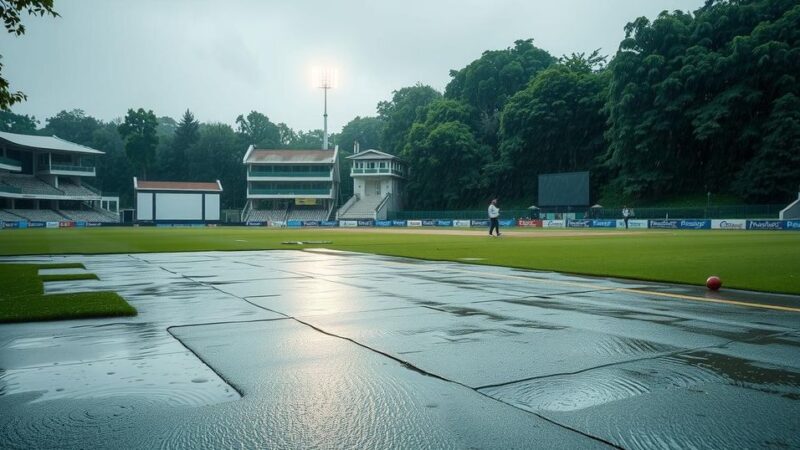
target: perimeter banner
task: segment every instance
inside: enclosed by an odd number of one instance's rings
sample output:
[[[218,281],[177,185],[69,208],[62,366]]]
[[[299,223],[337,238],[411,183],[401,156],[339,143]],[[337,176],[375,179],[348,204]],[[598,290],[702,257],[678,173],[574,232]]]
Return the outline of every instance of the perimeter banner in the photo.
[[[471,225],[470,220],[454,220],[453,222],[453,226],[456,227],[470,227]]]
[[[358,226],[358,221],[352,220],[340,220],[339,222],[339,226],[341,227],[345,227],[349,228]]]
[[[422,225],[422,221],[420,220],[408,220],[407,222],[407,226],[410,227],[421,227]]]
[[[649,228],[658,229],[676,229],[680,228],[680,220],[672,219],[661,219],[657,220],[649,220]]]
[[[788,230],[800,230],[800,220],[788,220],[787,219],[785,228]]]
[[[336,220],[332,221],[321,221],[320,224],[321,227],[338,227],[338,221],[334,221]]]
[[[392,221],[390,220],[376,220],[375,222],[375,226],[378,227],[391,227],[392,225]]]
[[[439,227],[452,227],[453,225],[453,220],[445,219],[438,219],[440,220],[436,220],[436,226]]]
[[[543,223],[543,227],[546,228],[564,228],[566,224],[564,220],[544,220]]]
[[[406,221],[404,220],[392,220],[392,226],[399,227],[406,227]]]
[[[473,227],[489,227],[490,222],[489,219],[474,219],[470,221],[470,226]]]
[[[746,230],[746,219],[716,219],[711,221],[711,228],[714,229],[740,230]]]
[[[782,230],[786,228],[785,222],[781,220],[747,220],[747,230]]]
[[[517,222],[517,226],[522,227],[529,227],[540,228],[544,225],[543,224],[542,220],[536,219],[519,219]]]

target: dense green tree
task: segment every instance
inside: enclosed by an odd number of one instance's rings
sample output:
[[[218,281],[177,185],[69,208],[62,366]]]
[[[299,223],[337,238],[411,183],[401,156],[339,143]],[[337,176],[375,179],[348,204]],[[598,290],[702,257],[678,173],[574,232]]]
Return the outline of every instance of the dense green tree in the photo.
[[[247,116],[240,115],[236,118],[237,130],[240,135],[244,137],[247,146],[254,145],[259,148],[280,148],[282,140],[279,127],[270,121],[266,115],[252,110]]]
[[[36,133],[38,121],[32,116],[15,114],[9,111],[0,110],[0,131],[24,134],[34,134]]]
[[[605,62],[596,51],[590,55],[578,54],[563,58],[560,63],[542,71],[529,83],[528,87],[516,93],[507,103],[502,113],[500,134],[501,138],[500,153],[501,157],[487,168],[488,177],[497,183],[493,190],[511,198],[533,197],[537,193],[538,174],[591,170],[596,158],[605,151],[604,133],[606,117],[603,109],[606,101],[608,77],[606,71],[595,72]]]
[[[246,195],[246,172],[242,159],[247,149],[241,146],[236,134],[228,124],[202,124],[200,128],[199,140],[191,148],[191,157],[189,161],[189,167],[190,179],[197,181],[213,181],[219,179],[223,187],[223,193],[221,198],[222,208],[243,208]]]
[[[297,133],[287,125],[284,123],[277,124],[279,135],[279,148],[289,148],[297,139]]]
[[[363,117],[357,116],[345,125],[337,136],[337,143],[341,149],[352,150],[355,142],[359,142],[361,150],[372,149],[381,149],[381,138],[385,127],[385,123],[381,118],[375,117]]]
[[[146,180],[150,169],[155,159],[155,154],[158,143],[158,138],[156,132],[156,128],[158,123],[155,115],[152,110],[146,111],[141,107],[137,110],[129,109],[123,123],[118,126],[118,130],[125,142],[125,151],[128,158],[136,168],[141,177]]]
[[[395,155],[399,154],[405,145],[407,135],[413,123],[418,120],[423,120],[426,108],[432,101],[441,98],[441,94],[430,86],[419,84],[409,87],[405,87],[393,92],[392,100],[379,102],[377,106],[378,116],[385,124],[381,140],[382,151]]]
[[[289,144],[288,148],[297,149],[322,149],[324,131],[320,128],[315,130],[310,130],[306,131],[300,130],[296,132],[294,140]],[[334,142],[333,139],[330,140]]]
[[[463,69],[450,71],[451,80],[445,90],[445,97],[460,100],[470,105],[477,110],[479,119],[476,130],[483,141],[494,146],[499,125],[499,115],[507,100],[521,89],[540,71],[555,63],[556,59],[546,51],[534,46],[532,39],[515,41],[515,46],[502,50],[485,51],[480,58],[472,62]]]
[[[99,120],[85,114],[83,110],[77,109],[70,111],[61,111],[53,117],[46,119],[46,125],[42,131],[45,135],[54,135],[66,140],[83,145],[91,145],[95,131],[99,128],[101,124]]]
[[[408,134],[407,142],[401,156],[411,167],[406,190],[408,207],[412,209],[431,209],[454,208],[467,206],[483,192],[486,186],[486,181],[481,175],[481,169],[487,161],[488,153],[477,141],[471,128],[465,124],[472,114],[471,107],[458,101],[441,99],[430,104],[426,111],[424,120],[415,122]]]
[[[3,22],[7,32],[14,35],[19,36],[25,33],[25,28],[19,13],[26,12],[30,15],[36,15],[43,16],[47,14],[57,18],[59,16],[53,8],[53,0],[2,0],[0,3],[0,20]],[[2,70],[3,66],[0,62],[0,110],[6,110],[11,106],[26,99],[25,94],[19,91],[12,93],[9,89],[9,83],[2,75]]]
[[[198,141],[200,136],[199,131],[200,124],[194,117],[194,115],[187,109],[181,119],[174,132],[168,145],[159,156],[159,161],[160,171],[164,174],[167,179],[180,181],[189,180],[189,172],[188,157],[191,147]]]
[[[133,207],[133,184],[132,180],[135,175],[134,168],[126,155],[124,142],[117,129],[117,125],[110,123],[102,125],[94,131],[92,140],[91,147],[103,151],[104,155],[96,159],[96,166],[97,176],[95,180],[89,180],[89,183],[94,184],[103,191],[104,195],[118,195],[120,199],[120,206],[124,208]]]

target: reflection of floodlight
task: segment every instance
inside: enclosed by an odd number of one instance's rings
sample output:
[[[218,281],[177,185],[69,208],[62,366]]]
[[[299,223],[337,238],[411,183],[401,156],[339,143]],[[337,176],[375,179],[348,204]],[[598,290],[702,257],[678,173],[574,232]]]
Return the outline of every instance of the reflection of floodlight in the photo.
[[[331,68],[325,68],[315,67],[312,72],[313,81],[316,87],[323,89],[324,93],[324,112],[323,149],[328,149],[327,114],[327,90],[336,88],[338,84],[338,70]]]

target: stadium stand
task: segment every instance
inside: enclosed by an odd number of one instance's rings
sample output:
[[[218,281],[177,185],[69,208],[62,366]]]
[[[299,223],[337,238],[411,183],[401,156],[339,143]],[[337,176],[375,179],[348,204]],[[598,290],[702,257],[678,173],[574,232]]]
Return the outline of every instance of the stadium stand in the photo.
[[[375,219],[376,208],[380,205],[384,198],[382,197],[371,196],[373,197],[360,198],[351,204],[351,206],[347,209],[338,213],[338,218],[344,220],[369,219]]]
[[[119,223],[119,216],[106,211],[96,210],[60,210],[57,212],[71,220],[102,223]]]
[[[288,211],[287,220],[317,221],[327,220],[329,214],[328,208],[320,207],[307,207],[295,206]]]
[[[254,209],[250,211],[244,221],[255,222],[284,221],[286,220],[287,209],[262,210],[258,210]]]
[[[97,194],[93,191],[83,186],[78,185],[68,181],[63,181],[59,184],[59,188],[66,196],[85,197],[95,197]]]
[[[20,217],[29,221],[33,221],[46,222],[67,220],[68,219],[53,210],[47,209],[14,209],[8,211]]]
[[[64,192],[45,182],[34,176],[29,175],[11,174],[3,174],[0,178],[3,184],[20,190],[21,194],[34,195],[63,196]]]
[[[11,222],[22,220],[23,218],[12,213],[4,210],[0,210],[0,221],[4,221]]]

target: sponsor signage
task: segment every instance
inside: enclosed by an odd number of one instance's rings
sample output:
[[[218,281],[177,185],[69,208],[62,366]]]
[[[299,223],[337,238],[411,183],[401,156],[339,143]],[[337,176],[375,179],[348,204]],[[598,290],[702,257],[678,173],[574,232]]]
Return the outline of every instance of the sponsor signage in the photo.
[[[321,227],[338,227],[338,221],[321,221],[320,224]]]
[[[628,228],[633,229],[647,229],[649,224],[648,225],[648,220],[642,219],[629,219],[628,224]],[[625,224],[624,220],[620,219],[616,221],[616,227],[623,229],[625,228]]]
[[[87,222],[86,225],[88,227],[99,227],[103,225],[101,222]]]
[[[453,220],[445,219],[438,219],[440,220],[436,220],[436,226],[439,227],[452,227],[453,225]]]
[[[59,223],[59,227],[62,228],[74,227],[75,225],[76,224],[72,221],[60,221]]]
[[[470,226],[473,227],[489,227],[490,223],[489,219],[474,219],[470,221]]]
[[[303,225],[303,221],[299,220],[288,220],[285,224],[289,227],[300,227]]]
[[[617,228],[617,221],[613,219],[593,219],[591,226],[595,228]]]
[[[711,220],[699,219],[681,219],[679,225],[680,229],[711,229]]]
[[[507,227],[512,227],[516,225],[516,220],[512,218],[513,219],[500,219],[498,222],[500,226]]]
[[[405,227],[406,225],[406,221],[404,220],[393,220],[392,222],[392,226],[399,227]]]
[[[268,224],[269,227],[282,227],[286,226],[286,222],[282,221],[269,221]]]
[[[567,227],[574,228],[587,228],[592,227],[592,220],[587,219],[583,219],[577,220],[576,220],[571,219],[567,220]]]
[[[420,220],[408,220],[407,222],[407,226],[410,227],[421,227],[422,225],[422,221]]]
[[[59,222],[55,221],[47,221],[45,225],[46,228],[59,228]]]
[[[711,221],[711,229],[716,229],[743,230],[746,229],[746,220],[742,219],[722,219],[720,220],[716,219]]]
[[[264,225],[264,222],[258,221],[247,221],[246,224],[248,226],[260,226]]]
[[[37,221],[33,221],[28,223],[28,227],[31,228],[43,228],[47,225],[46,224],[45,222]]]
[[[5,221],[7,222],[2,222],[3,228],[19,228],[19,222],[15,221],[11,222]]]
[[[75,226],[81,228],[86,227],[87,223],[86,221],[76,221],[75,224]]]
[[[454,220],[453,222],[453,226],[456,227],[470,227],[471,223],[470,224],[470,220]]]
[[[563,220],[544,220],[542,226],[545,228],[564,228],[565,226],[565,221]]]
[[[380,227],[391,227],[392,225],[392,221],[390,220],[376,220],[375,222],[375,226]]]
[[[780,230],[785,229],[785,225],[784,221],[778,220],[747,220],[747,230]]]
[[[680,226],[680,221],[675,219],[661,219],[657,220],[649,220],[649,228],[660,229],[678,229]]]
[[[430,219],[426,219],[422,220],[422,226],[436,226],[436,220]]]
[[[320,225],[319,221],[315,221],[311,220],[313,221],[303,221],[302,224],[303,227],[319,227]]]
[[[788,230],[800,230],[800,220],[788,220],[787,219],[785,228]]]
[[[519,219],[517,222],[517,226],[522,227],[542,227],[542,220],[536,219]]]
[[[357,226],[360,227],[370,227],[374,226],[374,221],[372,220],[358,220],[357,222]]]
[[[340,220],[339,222],[339,226],[341,227],[345,227],[349,228],[358,226],[358,221],[352,220]]]

